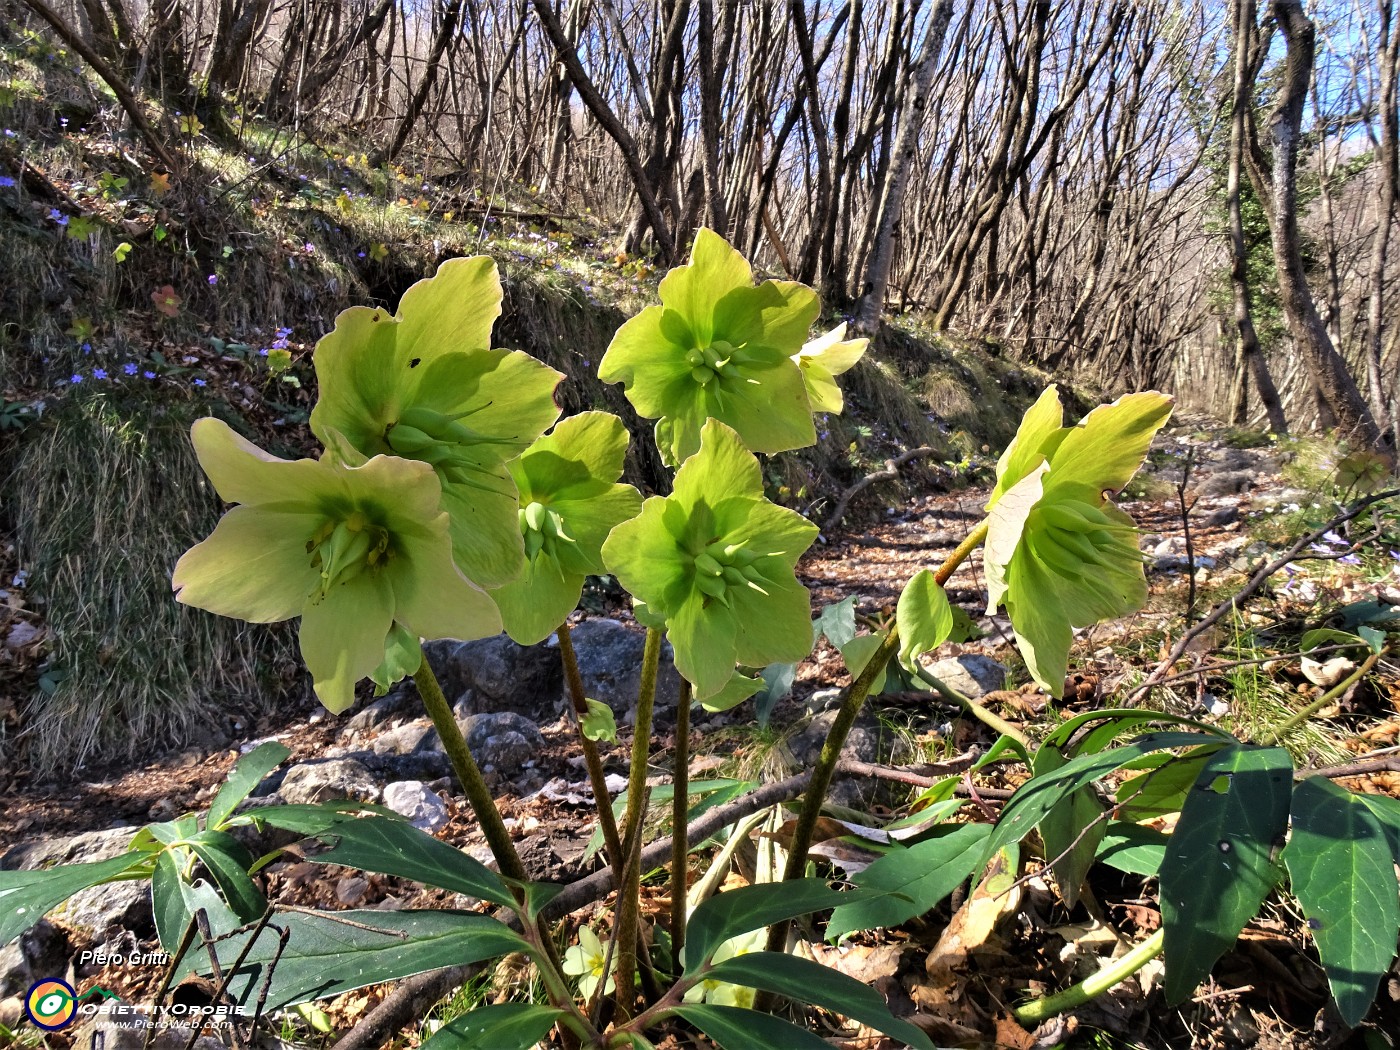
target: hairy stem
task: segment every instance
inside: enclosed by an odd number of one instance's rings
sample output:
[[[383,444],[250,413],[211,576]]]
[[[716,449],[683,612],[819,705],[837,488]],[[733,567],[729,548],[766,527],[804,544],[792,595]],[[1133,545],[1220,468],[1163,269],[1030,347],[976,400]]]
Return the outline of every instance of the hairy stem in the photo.
[[[1030,1028],[1049,1018],[1082,1005],[1135,973],[1159,954],[1162,950],[1164,939],[1164,929],[1160,928],[1149,937],[1120,958],[1113,961],[1085,980],[1061,992],[1025,1004],[1013,1010],[1016,1021]]]
[[[783,876],[785,881],[800,878],[804,872],[816,825],[846,740],[875,681],[899,647],[898,628],[891,628],[888,634],[847,690],[814,769],[794,831]],[[984,520],[960,543],[935,573],[936,582],[942,587],[961,564],[986,537],[989,523]],[[785,922],[771,927],[767,947],[768,951],[784,951],[790,923]]]
[[[564,622],[558,629],[559,646],[568,693],[576,716],[575,721],[592,789],[609,862],[620,881],[624,862],[624,852],[606,784],[605,774],[596,742],[586,736],[582,729],[583,720],[588,716],[587,698],[568,624]]]
[[[670,880],[671,886],[671,934],[673,958],[678,959],[685,943],[688,884],[688,846],[687,837],[689,738],[690,730],[691,684],[682,678],[678,702],[673,784],[672,815],[672,850]]]
[[[413,678],[455,773],[484,835],[501,874],[521,882],[528,881],[527,874],[493,798],[471,753],[437,679],[425,657]]]
[[[647,793],[646,782],[657,677],[662,639],[661,630],[648,628],[644,650],[639,694],[634,728],[628,789],[628,803],[622,831],[627,861],[617,896],[617,949],[615,963],[616,1004],[619,1019],[625,1020],[632,1015],[636,971],[639,923],[640,849],[635,848],[640,841],[645,814]]]

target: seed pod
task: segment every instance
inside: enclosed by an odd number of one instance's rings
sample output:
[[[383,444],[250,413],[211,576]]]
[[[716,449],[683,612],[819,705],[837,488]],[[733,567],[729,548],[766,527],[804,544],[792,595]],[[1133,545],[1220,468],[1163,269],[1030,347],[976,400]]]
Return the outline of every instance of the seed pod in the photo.
[[[696,569],[713,577],[717,577],[723,575],[723,566],[712,557],[704,553],[702,553],[695,558]]]
[[[545,520],[546,508],[538,502],[532,502],[524,508],[527,525],[531,530],[540,531]]]
[[[713,597],[719,598],[724,596],[727,588],[723,581],[712,576],[697,575],[695,583],[702,592]]]

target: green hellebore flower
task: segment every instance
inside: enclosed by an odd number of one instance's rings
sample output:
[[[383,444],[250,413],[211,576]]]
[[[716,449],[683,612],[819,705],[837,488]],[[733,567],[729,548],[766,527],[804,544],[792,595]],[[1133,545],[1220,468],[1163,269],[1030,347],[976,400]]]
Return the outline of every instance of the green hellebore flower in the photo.
[[[523,536],[526,564],[521,577],[491,592],[501,612],[507,633],[520,644],[534,644],[549,636],[577,605],[586,575],[606,573],[600,548],[613,526],[638,514],[643,498],[633,486],[616,483],[622,472],[629,437],[620,419],[610,413],[586,412],[561,420],[550,434],[537,439],[520,457],[507,465],[520,494],[519,527]]]
[[[812,412],[841,414],[844,406],[843,394],[834,377],[842,374],[850,369],[860,360],[868,346],[869,339],[844,340],[847,323],[843,322],[827,333],[806,343],[794,358],[801,370]]]
[[[1027,413],[1015,438],[998,462],[998,484],[988,505],[989,525],[985,554],[989,614],[1004,604],[1029,670],[1040,685],[1057,697],[1063,688],[1074,629],[1131,613],[1146,603],[1147,588],[1135,523],[1108,500],[1125,486],[1140,466],[1154,435],[1170,415],[1173,399],[1157,392],[1133,394],[1093,410],[1079,426],[1065,427],[1057,392],[1052,385]]]
[[[454,557],[467,577],[484,586],[498,586],[520,575],[524,562],[523,539],[517,523],[517,492],[504,463],[518,455],[559,417],[552,393],[563,375],[522,352],[490,349],[490,331],[501,310],[501,287],[494,260],[482,256],[445,261],[434,277],[414,284],[402,297],[397,316],[380,309],[354,307],[339,314],[334,330],[318,342],[313,358],[321,394],[309,422],[323,444],[351,464],[385,453],[431,464],[441,483],[443,509],[450,515]]]
[[[353,468],[331,459],[287,461],[275,458],[241,437],[220,419],[204,418],[193,424],[192,439],[201,465],[222,499],[237,505],[225,514],[211,535],[181,556],[172,576],[178,602],[258,624],[301,617],[300,646],[320,702],[337,714],[352,704],[355,682],[377,671],[400,626],[412,637],[477,639],[500,631],[500,616],[487,594],[465,578],[453,562],[447,515],[441,510],[439,485],[430,465],[381,455]]]
[[[802,372],[794,361],[820,308],[815,292],[799,283],[767,280],[755,286],[751,268],[741,254],[710,229],[697,232],[690,264],[672,269],[660,283],[661,305],[647,308],[619,328],[600,364],[598,375],[603,382],[624,382],[627,396],[642,417],[657,419],[656,439],[667,465],[678,466],[699,448],[701,429],[708,418],[718,419],[735,429],[751,451],[773,453],[812,445],[816,438]]]
[[[765,500],[759,464],[733,428],[710,419],[700,432],[700,451],[686,460],[677,473],[671,496],[647,498],[639,515],[613,529],[602,549],[605,564],[632,596],[645,604],[650,618],[664,620],[678,670],[693,684],[696,701],[705,701],[729,686],[736,663],[752,667],[802,660],[810,650],[812,637],[809,595],[794,576],[794,564],[816,537],[818,529],[800,515]]]

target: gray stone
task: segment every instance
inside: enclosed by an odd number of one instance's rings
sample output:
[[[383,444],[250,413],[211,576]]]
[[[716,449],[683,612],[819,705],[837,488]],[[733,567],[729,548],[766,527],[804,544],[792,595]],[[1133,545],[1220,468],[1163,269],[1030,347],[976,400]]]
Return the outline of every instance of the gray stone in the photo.
[[[435,739],[435,735],[431,723],[425,720],[396,727],[381,734],[376,738],[371,746],[371,750],[377,755],[406,755],[420,752],[432,746]]]
[[[1217,509],[1204,516],[1199,523],[1206,527],[1216,527],[1231,524],[1239,519],[1239,508],[1235,506],[1226,506]]]
[[[606,618],[590,618],[572,629],[572,639],[587,697],[606,703],[618,716],[624,716],[635,708],[640,686],[642,658],[645,642],[645,632],[630,629],[619,621]],[[670,645],[664,643],[660,661],[655,702],[658,709],[673,708],[679,698],[680,676],[675,670]],[[559,695],[562,703],[568,701],[561,688]]]
[[[67,974],[72,948],[67,932],[45,919],[41,918],[12,943],[0,949],[0,998],[25,994],[35,981],[45,977],[62,976]]]
[[[492,712],[469,716],[459,724],[474,759],[485,770],[498,771],[510,777],[518,772],[525,763],[535,758],[547,744],[537,725],[515,712]]]
[[[913,758],[913,749],[909,739],[891,731],[867,712],[862,712],[849,733],[841,752],[841,759],[872,763],[907,761]],[[788,739],[788,747],[799,769],[810,768],[817,762],[829,731],[839,712],[832,710],[816,714],[804,729]],[[867,807],[879,798],[885,785],[873,778],[839,777],[833,784],[828,796],[834,804],[859,809]]]
[[[844,689],[836,688],[816,689],[808,699],[806,706],[809,711],[816,712],[831,709],[838,705],[844,693]]]
[[[1206,478],[1196,487],[1197,494],[1203,497],[1215,497],[1241,494],[1253,487],[1256,472],[1249,470],[1217,471]]]
[[[417,693],[401,686],[393,689],[383,697],[373,702],[350,718],[342,731],[342,735],[351,735],[367,733],[377,728],[397,716],[401,715],[417,706]]]
[[[299,764],[289,769],[278,792],[290,804],[312,804],[339,799],[354,799],[362,801],[373,801],[379,796],[378,788],[365,766],[357,760],[344,758]]]
[[[473,695],[473,713],[489,711],[514,711],[535,718],[553,716],[556,700],[561,692],[563,677],[558,651],[544,644],[523,647],[503,634],[494,637],[456,644],[453,649],[441,644],[429,658],[448,699],[455,699],[470,691]]]
[[[0,998],[22,994],[32,985],[33,979],[19,942],[17,941],[0,948]]]
[[[128,826],[53,838],[39,839],[13,847],[0,856],[0,870],[35,870],[63,864],[74,864],[105,860],[125,852],[131,840],[139,829]]]
[[[150,883],[145,879],[117,882],[91,887],[75,894],[51,913],[69,925],[89,932],[99,938],[111,927],[115,926],[145,936],[154,932],[154,924]]]
[[[954,657],[938,660],[929,667],[929,672],[955,690],[972,699],[979,699],[988,693],[1003,689],[1007,678],[1007,668],[997,661],[981,654],[968,653]]]
[[[73,1050],[142,1050],[146,1045],[147,1030],[139,1025],[123,1021],[121,1017],[100,1015],[74,1032]],[[186,1026],[156,1029],[149,1050],[182,1050],[188,1044],[191,1032]],[[226,1044],[213,1035],[200,1035],[194,1042],[192,1050],[227,1050]]]
[[[383,793],[383,804],[408,819],[415,827],[431,832],[445,825],[449,817],[444,800],[420,781],[401,781],[385,786]]]

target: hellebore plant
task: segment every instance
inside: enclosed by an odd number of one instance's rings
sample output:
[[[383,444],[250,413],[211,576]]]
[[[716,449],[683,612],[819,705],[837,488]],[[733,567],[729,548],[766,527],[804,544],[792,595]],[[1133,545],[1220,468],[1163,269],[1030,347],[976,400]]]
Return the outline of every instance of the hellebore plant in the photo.
[[[1171,403],[1159,394],[1130,395],[1067,428],[1053,387],[1036,403],[1001,461],[988,515],[937,571],[920,571],[901,594],[893,626],[870,636],[823,626],[849,660],[852,677],[816,765],[788,848],[784,882],[729,890],[688,907],[689,717],[692,699],[717,709],[735,705],[763,684],[752,671],[804,660],[814,641],[811,601],[794,568],[818,533],[812,522],[767,500],[757,457],[813,444],[813,415],[845,407],[835,377],[855,366],[867,343],[844,339],[844,326],[810,339],[818,297],[796,282],[756,281],[748,262],[713,231],[698,232],[691,260],[662,279],[660,301],[620,327],[598,369],[655,425],[656,442],[675,475],[670,495],[646,499],[621,480],[628,434],[616,416],[589,411],[559,422],[553,392],[561,374],[522,353],[490,348],[503,296],[494,264],[485,257],[450,261],[404,294],[397,313],[360,307],[345,311],[314,351],[320,394],[310,425],[327,450],[320,460],[276,460],[211,418],[192,429],[199,461],[230,509],[210,537],[181,557],[173,578],[180,602],[256,623],[301,617],[301,648],[319,697],[334,712],[350,706],[356,682],[369,676],[380,689],[411,673],[497,863],[498,873],[397,818],[340,804],[233,810],[278,758],[247,756],[201,831],[197,818],[151,827],[135,860],[61,869],[44,881],[0,872],[0,944],[82,885],[151,870],[151,851],[192,848],[241,906],[229,912],[192,863],[156,869],[163,930],[184,929],[181,965],[199,918],[234,999],[279,1008],[438,968],[522,952],[537,966],[550,1003],[478,1006],[434,1035],[430,1050],[525,1050],[557,1026],[587,1050],[652,1047],[648,1032],[684,1022],[726,1050],[825,1046],[811,1033],[752,1006],[754,990],[822,1005],[924,1050],[932,1043],[859,982],[785,951],[785,924],[812,911],[908,898],[879,887],[840,891],[805,875],[814,830],[844,742],[868,695],[896,658],[905,675],[924,676],[919,658],[949,638],[956,618],[942,587],[983,539],[992,606],[1005,605],[1036,681],[1058,693],[1074,626],[1132,611],[1146,595],[1131,522],[1108,501],[1137,468]],[[532,883],[419,643],[423,638],[487,636],[502,628],[523,644],[557,636],[618,899],[606,939],[586,925],[561,959],[550,926],[560,888]],[[244,871],[262,868],[222,828],[239,822],[290,828],[331,845],[306,859],[399,875],[498,905],[497,917],[456,911],[348,912],[327,920],[295,909],[234,930],[262,907]],[[567,622],[588,574],[613,573],[647,627],[624,820],[615,821],[597,743],[616,739],[610,710],[585,696]],[[683,680],[675,733],[672,789],[670,949],[642,923],[640,885],[651,759],[651,723],[663,634]],[[1007,725],[963,697],[968,709],[995,726]]]
[[[1016,437],[998,462],[997,483],[988,506],[989,524],[985,558],[989,615],[1003,604],[1011,620],[1019,648],[1035,681],[1056,697],[1064,684],[1073,629],[1132,613],[1145,603],[1147,586],[1134,523],[1109,500],[1128,483],[1142,461],[1154,436],[1170,415],[1172,399],[1154,392],[1129,395],[1093,411],[1077,426],[1065,427],[1057,389],[1050,386],[1025,416]]]
[[[693,685],[696,700],[707,700],[730,683],[736,664],[758,667],[804,658],[810,648],[810,598],[793,573],[796,562],[816,538],[817,528],[800,515],[765,500],[759,463],[732,428],[712,419],[702,429],[700,450],[677,471],[672,495],[647,499],[639,515],[614,529],[603,547],[604,561],[625,589],[646,607],[645,617],[664,622],[680,674]]]

